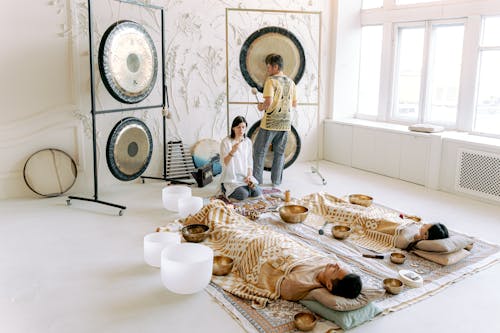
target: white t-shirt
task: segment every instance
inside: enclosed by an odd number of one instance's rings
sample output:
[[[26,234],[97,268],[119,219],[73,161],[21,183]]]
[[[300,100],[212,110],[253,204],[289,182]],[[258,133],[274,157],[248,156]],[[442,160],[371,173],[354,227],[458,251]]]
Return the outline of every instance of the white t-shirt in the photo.
[[[244,181],[248,174],[250,168],[250,175],[252,174],[253,166],[252,146],[252,142],[248,137],[244,138],[238,147],[238,149],[233,155],[228,164],[224,166],[224,158],[228,155],[236,141],[228,136],[221,141],[220,151],[220,155],[222,167],[221,183],[223,183],[226,190],[226,197],[232,194],[236,188],[247,185]],[[256,184],[259,182],[252,176],[251,179]]]

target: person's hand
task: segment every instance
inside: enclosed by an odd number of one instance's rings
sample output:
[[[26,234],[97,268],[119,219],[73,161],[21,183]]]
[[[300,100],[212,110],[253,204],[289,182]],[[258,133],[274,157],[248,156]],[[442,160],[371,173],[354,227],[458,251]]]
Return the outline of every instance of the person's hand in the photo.
[[[257,107],[259,111],[263,111],[264,110],[264,106],[263,103],[259,103],[258,102]]]
[[[234,155],[238,149],[239,145],[240,145],[241,141],[236,143],[232,146],[232,148],[230,152],[231,155]]]

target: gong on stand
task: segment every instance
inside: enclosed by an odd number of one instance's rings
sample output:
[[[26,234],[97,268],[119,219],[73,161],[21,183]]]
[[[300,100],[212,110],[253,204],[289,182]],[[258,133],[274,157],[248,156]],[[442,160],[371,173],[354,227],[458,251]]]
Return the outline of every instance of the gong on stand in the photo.
[[[165,66],[164,51],[164,8],[145,3],[131,2],[125,2],[129,5],[160,11],[161,19],[161,72],[158,76],[158,59],[155,46],[151,37],[143,26],[130,20],[121,20],[111,25],[104,33],[99,44],[98,59],[98,65],[101,79],[109,94],[119,102],[130,105],[139,103],[149,96],[160,76],[161,80],[162,100],[161,104],[101,110],[96,109],[94,66],[94,41],[92,5],[92,0],[87,0],[89,44],[90,81],[93,157],[93,183],[94,193],[93,198],[70,196],[66,201],[67,205],[71,205],[71,200],[79,200],[88,201],[119,208],[119,216],[123,215],[125,206],[99,200],[98,189],[97,144],[97,133],[96,128],[97,116],[101,114],[119,112],[157,108],[166,109],[165,83],[164,70]],[[106,159],[111,173],[118,179],[125,181],[137,178],[145,171],[151,158],[152,148],[151,134],[145,124],[137,118],[127,117],[115,125],[108,139],[106,150]],[[163,138],[166,130],[165,116],[163,116]]]

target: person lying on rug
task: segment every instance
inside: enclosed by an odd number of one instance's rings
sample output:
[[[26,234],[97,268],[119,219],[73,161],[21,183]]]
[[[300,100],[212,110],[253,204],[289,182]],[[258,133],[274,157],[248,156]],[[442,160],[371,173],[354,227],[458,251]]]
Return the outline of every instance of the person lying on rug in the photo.
[[[449,237],[449,233],[447,228],[444,224],[440,223],[433,223],[419,224],[416,222],[406,225],[401,229],[396,238],[395,243],[395,247],[406,250],[412,249],[416,244],[418,242],[422,240],[435,240],[444,239]]]
[[[342,199],[326,193],[315,193],[302,198],[302,203],[312,208],[313,212],[324,217],[329,220],[338,221],[342,223],[364,231],[367,234],[389,244],[393,247],[404,249],[412,248],[418,241],[425,240],[437,240],[449,237],[448,229],[444,224],[438,223],[424,223],[418,222],[412,219],[405,219],[403,215],[396,211],[375,206],[365,207],[349,203]]]
[[[214,200],[203,208],[196,214],[187,218],[183,224],[204,224],[210,226],[211,234],[207,243],[217,254],[227,256],[233,259],[233,270],[228,276],[213,276],[212,281],[228,292],[245,299],[252,300],[255,307],[264,307],[269,300],[275,300],[279,298],[292,301],[305,300],[315,300],[327,307],[334,309],[338,300],[344,298],[354,299],[360,295],[362,284],[360,277],[354,273],[333,254],[327,256],[265,225],[259,225],[234,212],[234,210],[219,200]]]
[[[261,195],[263,191],[257,186],[257,181],[252,175],[253,171],[252,142],[246,135],[247,122],[243,116],[238,116],[234,118],[231,127],[231,134],[221,141],[220,152],[222,158],[222,162],[221,188],[226,197],[237,200],[244,200],[250,197],[256,197]]]

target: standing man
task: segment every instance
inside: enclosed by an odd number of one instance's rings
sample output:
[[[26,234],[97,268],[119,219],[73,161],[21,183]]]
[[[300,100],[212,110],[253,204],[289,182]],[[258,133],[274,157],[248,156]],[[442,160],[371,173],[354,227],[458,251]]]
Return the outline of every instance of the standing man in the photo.
[[[283,58],[277,54],[269,54],[265,60],[268,77],[265,82],[263,93],[264,102],[257,105],[259,111],[264,111],[259,130],[253,148],[253,175],[258,180],[259,184],[263,184],[263,173],[265,156],[270,144],[272,144],[274,156],[271,171],[271,180],[274,188],[280,185],[282,180],[282,173],[284,168],[285,152],[289,132],[291,129],[291,107],[295,108],[297,104],[296,91],[295,83],[283,73]]]

